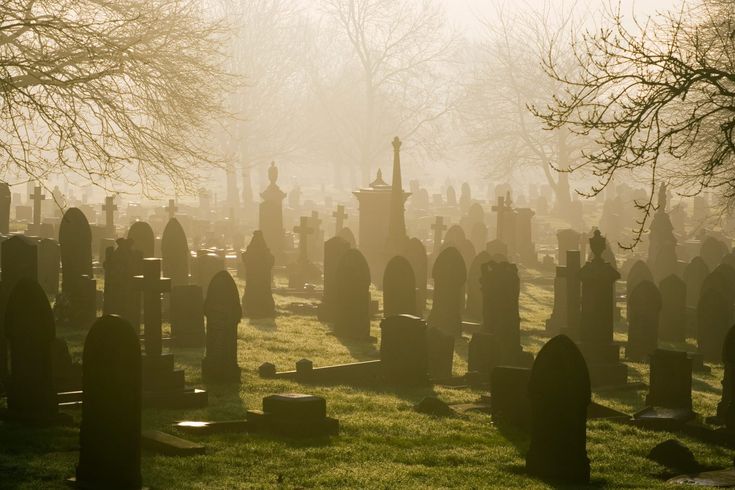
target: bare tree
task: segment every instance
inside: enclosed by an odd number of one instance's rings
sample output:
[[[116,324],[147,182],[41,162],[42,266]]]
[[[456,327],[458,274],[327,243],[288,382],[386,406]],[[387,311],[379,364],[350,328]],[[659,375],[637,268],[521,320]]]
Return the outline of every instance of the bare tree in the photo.
[[[469,139],[469,143],[482,160],[486,162],[492,171],[506,175],[524,166],[531,166],[542,170],[546,181],[555,193],[558,211],[565,212],[571,201],[569,178],[569,170],[580,160],[582,147],[589,144],[589,138],[581,138],[562,128],[548,131],[528,108],[533,105],[546,105],[562,85],[544,72],[543,61],[551,52],[560,71],[576,70],[566,48],[579,22],[577,3],[547,3],[539,8],[526,7],[514,12],[500,6],[494,19],[483,19],[485,37],[468,50],[471,70],[464,83],[465,91],[459,107],[460,119]]]
[[[371,170],[379,156],[390,150],[388,142],[396,135],[428,152],[438,151],[435,138],[442,119],[449,111],[452,99],[450,79],[451,69],[446,66],[453,58],[456,36],[446,27],[444,12],[433,0],[322,0],[322,9],[329,23],[323,26],[326,33],[322,46],[327,46],[333,59],[340,59],[340,65],[331,67],[331,74],[326,75],[317,67],[312,67],[311,79],[315,86],[316,97],[328,108],[324,114],[333,116],[331,126],[344,135],[340,141],[351,151],[348,159],[356,162],[361,170],[363,181],[370,179]],[[334,106],[330,95],[337,86],[347,90],[339,99],[351,101],[348,106]],[[335,43],[335,40],[346,41],[346,45]]]
[[[654,199],[658,182],[664,180],[683,193],[694,194],[706,188],[714,188],[720,192],[727,207],[735,203],[735,178],[733,132],[735,121],[735,5],[727,0],[699,0],[683,4],[678,10],[664,12],[643,21],[623,18],[619,7],[608,12],[606,26],[589,32],[571,46],[579,69],[571,73],[561,70],[553,56],[547,56],[546,71],[563,86],[550,105],[538,105],[535,113],[551,128],[567,128],[574,134],[594,137],[597,147],[586,153],[577,168],[588,168],[600,181],[591,191],[598,194],[618,172],[646,173],[650,188],[649,199],[635,203],[642,212],[635,244],[639,241],[649,216],[655,208]]]
[[[219,25],[193,0],[5,0],[0,5],[0,87],[2,91],[0,114],[0,155],[4,161],[5,178],[24,176],[39,180],[50,174],[76,175],[98,186],[107,187],[113,184],[141,185],[145,193],[173,185],[177,189],[190,189],[199,167],[219,162],[206,144],[211,119],[224,115],[219,97],[229,84],[229,79],[221,70],[219,46],[216,38],[222,34]]]

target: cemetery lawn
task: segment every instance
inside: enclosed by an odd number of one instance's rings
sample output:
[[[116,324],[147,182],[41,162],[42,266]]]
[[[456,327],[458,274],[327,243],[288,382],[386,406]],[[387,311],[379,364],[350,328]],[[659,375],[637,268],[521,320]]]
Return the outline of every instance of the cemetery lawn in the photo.
[[[276,296],[280,314],[275,320],[243,321],[239,328],[239,357],[242,370],[241,386],[209,386],[209,407],[195,410],[144,410],[143,429],[160,429],[206,445],[206,454],[192,457],[167,457],[144,452],[142,462],[144,484],[153,489],[321,488],[553,488],[548,484],[524,475],[524,456],[529,440],[519,432],[500,432],[486,414],[471,412],[443,419],[416,413],[411,408],[425,396],[434,395],[451,404],[476,402],[481,392],[465,388],[439,387],[399,391],[299,385],[289,381],[259,379],[256,368],[264,362],[273,362],[279,370],[293,369],[297,359],[309,358],[318,366],[378,358],[379,343],[344,342],[329,334],[329,327],[312,318],[288,313],[288,304],[305,300]],[[591,460],[593,485],[608,487],[663,487],[668,470],[645,458],[648,451],[658,443],[675,436],[690,448],[701,463],[714,468],[732,466],[732,452],[677,434],[649,431],[605,421],[588,422],[588,454]],[[177,432],[170,423],[180,420],[228,420],[244,418],[247,409],[260,409],[263,396],[280,392],[306,392],[326,397],[328,415],[340,419],[340,436],[320,439],[291,440],[265,435],[243,434],[195,436]],[[0,423],[0,488],[42,489],[67,488],[64,479],[73,475],[78,456],[78,427],[31,430]],[[521,309],[524,347],[536,353],[544,342],[543,323],[552,306],[551,279],[522,269]],[[694,410],[703,415],[713,415],[719,396],[722,370],[716,366],[710,374],[694,373]],[[597,394],[594,400],[630,414],[644,407],[645,390]],[[200,372],[202,349],[174,349],[178,366],[185,369],[189,385],[203,387]],[[84,333],[60,330],[56,333],[68,340],[73,356],[80,360]],[[457,342],[454,371],[459,375],[466,371],[467,339]],[[647,365],[629,363],[632,380],[648,381]],[[378,320],[373,321],[372,334],[379,338]],[[69,410],[78,425],[80,410]],[[615,340],[625,340],[625,335],[618,333]]]

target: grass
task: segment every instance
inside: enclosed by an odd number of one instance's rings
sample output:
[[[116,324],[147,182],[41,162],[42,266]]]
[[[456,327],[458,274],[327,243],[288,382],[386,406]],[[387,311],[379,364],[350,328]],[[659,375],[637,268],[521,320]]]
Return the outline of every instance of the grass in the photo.
[[[378,343],[344,342],[331,335],[327,326],[310,317],[289,314],[284,307],[296,298],[277,297],[280,314],[274,321],[242,321],[238,334],[239,361],[243,372],[241,386],[209,386],[209,407],[196,410],[144,410],[144,429],[160,429],[200,442],[208,448],[205,455],[190,457],[166,457],[144,452],[142,460],[144,484],[155,489],[314,488],[551,488],[548,484],[524,475],[524,456],[528,441],[524,434],[498,431],[487,415],[471,412],[448,420],[415,413],[411,407],[425,396],[433,394],[450,403],[474,402],[480,393],[472,390],[440,387],[401,391],[369,391],[344,386],[332,387],[301,386],[289,381],[259,379],[256,368],[264,362],[273,362],[280,370],[293,369],[297,359],[310,358],[316,366],[378,358]],[[732,464],[731,452],[671,433],[655,432],[604,421],[588,422],[588,455],[591,460],[593,484],[602,487],[664,487],[666,469],[646,459],[647,452],[658,443],[675,436],[691,448],[701,463],[718,468]],[[259,409],[264,395],[290,391],[306,392],[325,396],[329,415],[340,420],[341,431],[338,437],[304,440],[289,440],[265,435],[243,434],[200,436],[177,434],[170,423],[184,419],[219,420],[243,418],[247,409]],[[2,423],[0,427],[0,488],[42,489],[65,488],[64,479],[72,475],[78,456],[78,428],[28,429]],[[549,315],[552,302],[551,282],[525,270],[521,301],[525,348],[535,352],[544,344],[543,321]],[[713,414],[719,397],[722,370],[716,367],[711,374],[694,373],[694,407],[701,415]],[[629,414],[643,407],[645,391],[596,394],[595,400]],[[199,349],[175,349],[178,367],[185,369],[189,384],[203,387],[199,367],[203,352]],[[68,340],[74,357],[80,358],[84,333],[61,330],[58,334]],[[455,374],[465,373],[467,342],[458,341],[455,357]],[[631,362],[631,379],[647,380],[647,366]],[[378,321],[373,322],[372,335],[379,338]],[[79,411],[73,411],[75,421],[79,422]]]

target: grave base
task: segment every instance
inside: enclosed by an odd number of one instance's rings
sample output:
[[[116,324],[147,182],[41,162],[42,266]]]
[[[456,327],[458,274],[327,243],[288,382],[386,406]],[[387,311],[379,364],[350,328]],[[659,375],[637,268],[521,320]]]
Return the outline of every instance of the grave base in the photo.
[[[278,435],[290,437],[316,437],[338,435],[339,431],[339,420],[328,417],[318,420],[290,420],[277,417],[259,410],[249,410],[247,413],[247,420],[252,431],[256,431],[270,432]]]
[[[687,408],[683,408],[677,409],[673,408],[657,407],[648,407],[634,414],[632,422],[634,425],[654,430],[673,431],[680,428],[697,417],[696,413]]]
[[[224,366],[219,364],[218,360],[205,357],[202,361],[201,367],[203,380],[207,383],[240,383],[241,377],[241,372],[240,368],[237,364]]]
[[[205,447],[178,437],[155,430],[142,431],[141,444],[142,448],[161,454],[171,456],[185,456],[196,455],[205,453]]]

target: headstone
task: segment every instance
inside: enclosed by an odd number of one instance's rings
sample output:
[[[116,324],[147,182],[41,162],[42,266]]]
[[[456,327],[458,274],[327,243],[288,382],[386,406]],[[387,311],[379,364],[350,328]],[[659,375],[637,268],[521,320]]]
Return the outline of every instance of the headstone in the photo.
[[[564,229],[557,232],[557,243],[558,241],[557,258],[558,263],[561,267],[566,265],[567,252],[575,250],[580,251],[582,250],[582,235],[574,230],[570,229]]]
[[[308,246],[309,241],[308,236],[315,231],[309,224],[309,217],[300,217],[300,224],[294,228],[294,232],[299,235],[299,250],[297,260],[288,266],[289,288],[296,289],[302,289],[305,284],[315,282],[319,279],[320,274],[318,269],[311,261],[309,257]]]
[[[566,314],[566,325],[562,328],[562,332],[574,339],[580,339],[582,298],[581,293],[581,263],[580,252],[577,250],[567,250],[565,264],[563,270],[558,270],[563,276],[565,284]]]
[[[127,238],[133,240],[132,249],[140,252],[143,258],[147,258],[154,257],[155,241],[154,232],[148,223],[141,221],[137,221],[131,225],[128,231]]]
[[[446,333],[440,329],[430,327],[427,331],[427,343],[428,369],[430,378],[435,381],[447,379],[451,378],[453,373],[453,362],[455,338],[453,334]]]
[[[418,386],[427,384],[428,378],[427,326],[425,321],[415,316],[400,314],[402,315],[388,316],[381,321],[381,337],[380,356],[384,379],[391,385]]]
[[[491,413],[493,422],[496,426],[503,427],[507,426],[519,428],[523,430],[530,430],[531,412],[528,386],[531,373],[531,368],[504,366],[497,366],[492,370],[490,387],[491,391]]]
[[[733,304],[724,291],[715,287],[703,287],[697,307],[697,340],[699,352],[703,355],[704,362],[716,362],[720,359],[725,337],[733,323]]]
[[[242,300],[242,311],[244,316],[255,319],[264,318],[270,318],[275,316],[275,303],[273,298],[271,286],[272,282],[272,270],[275,260],[273,255],[268,248],[261,231],[255,230],[246,251],[241,254],[245,269],[245,288]]]
[[[336,235],[346,241],[350,246],[350,248],[357,248],[357,243],[354,234],[350,228],[345,227]]]
[[[197,285],[180,285],[171,288],[170,301],[171,336],[173,344],[179,347],[203,347],[205,343],[205,337],[203,292],[201,287]]]
[[[735,326],[731,326],[724,340],[721,355],[721,360],[724,366],[722,383],[722,397],[718,404],[716,413],[720,423],[725,425],[731,431],[735,431]]]
[[[8,234],[10,230],[9,228],[11,203],[11,193],[9,185],[4,182],[0,182],[0,234]]]
[[[165,277],[170,278],[172,286],[185,285],[189,283],[189,270],[190,254],[186,236],[182,226],[177,218],[171,218],[168,222],[163,232],[161,240],[162,272]]]
[[[145,357],[153,359],[162,356],[162,318],[161,309],[162,293],[170,292],[172,279],[165,277],[161,277],[161,259],[149,258],[143,260],[143,274],[134,278],[136,289],[143,293],[144,324],[144,337]]]
[[[664,341],[669,342],[684,343],[686,340],[686,331],[687,309],[686,305],[687,297],[687,290],[686,283],[682,279],[675,275],[671,275],[661,281],[659,285],[659,289],[661,294],[662,306],[660,318],[659,338]]]
[[[454,247],[448,247],[443,250],[436,259],[432,271],[432,277],[434,281],[434,292],[432,309],[428,321],[430,326],[456,337],[461,336],[462,326],[463,294],[466,278],[466,270],[464,261],[458,250]]]
[[[335,277],[336,291],[336,298],[334,331],[339,336],[365,339],[370,337],[370,272],[367,262],[361,252],[356,249],[350,249],[344,253],[338,265]]]
[[[324,243],[324,285],[322,301],[319,307],[318,314],[319,320],[327,322],[334,321],[336,308],[337,282],[337,271],[338,265],[345,253],[351,248],[349,243],[339,236],[335,236]]]
[[[728,252],[728,248],[725,244],[710,235],[702,243],[700,251],[700,256],[705,262],[710,270],[714,270],[719,265],[723,258]]]
[[[59,290],[60,259],[61,260],[59,243],[55,240],[44,238],[38,242],[38,281],[48,296],[55,297]]]
[[[626,348],[626,358],[635,361],[645,361],[657,348],[660,312],[662,304],[661,294],[653,282],[644,279],[633,290],[628,300],[628,342]]]
[[[33,201],[33,223],[29,230],[31,234],[38,235],[40,234],[40,230],[42,215],[42,202],[46,196],[40,191],[42,191],[40,186],[35,186],[34,189],[33,194],[30,196]]]
[[[139,303],[138,298],[139,294],[135,286],[133,278],[136,272],[136,265],[142,259],[137,251],[132,250],[133,241],[129,239],[121,238],[117,240],[117,246],[114,250],[109,249],[104,263],[105,273],[103,311],[103,315],[118,315],[133,325],[139,318]]]
[[[203,306],[207,321],[206,344],[206,355],[202,361],[202,376],[208,382],[222,383],[239,382],[240,378],[240,370],[237,357],[237,328],[242,316],[239,293],[235,282],[227,271],[219,271],[212,280]]]
[[[529,383],[529,397],[531,401],[531,441],[526,460],[526,469],[531,475],[544,479],[572,485],[587,485],[590,480],[590,462],[587,456],[586,445],[586,431],[587,409],[591,399],[590,379],[585,361],[578,348],[568,337],[560,335],[547,342],[537,355],[531,373]]]
[[[492,260],[490,254],[483,250],[475,257],[470,266],[467,278],[467,292],[466,313],[469,318],[478,320],[482,318],[483,312],[483,296],[481,286],[482,266]]]
[[[395,255],[387,264],[383,277],[383,309],[385,318],[400,315],[416,315],[416,292],[414,271],[412,270],[411,265],[407,259],[400,255]]]
[[[83,398],[80,437],[79,463],[76,469],[76,485],[83,488],[141,488],[141,357],[138,337],[132,326],[123,319],[113,316],[104,316],[94,323],[85,339],[83,359]]]
[[[59,229],[59,239],[62,267],[62,291],[68,306],[58,316],[62,323],[67,323],[78,328],[88,328],[96,317],[96,284],[92,272],[91,233],[90,227],[82,211],[77,208],[69,208],[62,217]]]
[[[551,317],[545,321],[545,332],[550,335],[558,335],[566,325],[567,321],[566,284],[565,271],[565,267],[557,267],[554,282],[554,299]]]
[[[653,282],[653,276],[647,264],[641,260],[637,260],[630,269],[626,278],[626,297],[630,297],[633,290],[640,282],[645,281]]]
[[[213,251],[205,249],[198,251],[196,259],[195,258],[196,283],[202,288],[204,296],[206,297],[209,284],[213,277],[219,272],[225,270],[225,263],[223,258]]]
[[[45,293],[35,279],[22,277],[15,284],[10,294],[4,316],[5,335],[8,343],[9,359],[8,379],[6,384],[7,408],[6,418],[33,425],[49,425],[68,422],[70,418],[59,414],[56,390],[54,384],[52,350],[55,340],[55,328],[53,315]]]
[[[114,219],[114,214],[118,207],[114,203],[114,196],[107,196],[105,199],[105,203],[102,207],[102,209],[105,213],[105,238],[116,238],[116,233]]]
[[[650,383],[649,392],[646,399],[646,405],[674,409],[681,409],[692,410],[692,362],[686,352],[681,352],[658,349],[651,355],[650,364]]]

